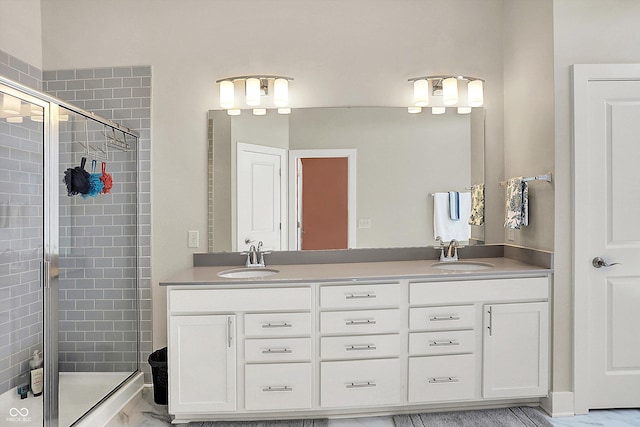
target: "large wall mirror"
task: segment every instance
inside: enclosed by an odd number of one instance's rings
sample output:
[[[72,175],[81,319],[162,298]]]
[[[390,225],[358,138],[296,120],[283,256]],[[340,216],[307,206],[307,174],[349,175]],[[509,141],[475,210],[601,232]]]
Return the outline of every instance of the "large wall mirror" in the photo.
[[[246,112],[239,116],[230,116],[224,111],[209,111],[209,221],[208,248],[211,253],[247,250],[250,241],[264,241],[264,249],[277,250],[410,247],[436,245],[433,229],[433,193],[451,191],[468,192],[472,185],[484,183],[484,108],[474,108],[471,114],[459,114],[452,108],[442,115],[432,115],[427,110],[419,114],[408,114],[406,108],[386,107],[296,108],[290,115],[278,115],[270,111],[266,116],[254,116]],[[484,226],[472,226],[470,243],[484,243]]]

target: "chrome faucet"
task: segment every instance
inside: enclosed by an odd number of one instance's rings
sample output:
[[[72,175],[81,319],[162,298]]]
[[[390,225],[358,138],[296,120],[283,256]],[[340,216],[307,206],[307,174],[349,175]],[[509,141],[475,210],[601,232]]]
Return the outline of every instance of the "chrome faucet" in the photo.
[[[440,250],[440,262],[457,261],[458,257],[457,250],[461,247],[456,239],[452,239],[445,248],[444,242],[441,236],[437,236],[435,241],[439,242],[439,246],[434,246],[434,249]]]
[[[259,241],[257,245],[258,246],[251,244],[248,252],[242,252],[241,255],[247,255],[246,267],[265,267],[264,255],[271,253],[260,251],[263,245],[263,241]],[[245,241],[246,244],[252,243],[253,241],[247,238]]]
[[[459,245],[457,240],[456,239],[452,239],[449,243],[448,247],[447,248],[447,252],[446,259],[450,261],[454,261],[458,260],[458,258],[457,249]]]

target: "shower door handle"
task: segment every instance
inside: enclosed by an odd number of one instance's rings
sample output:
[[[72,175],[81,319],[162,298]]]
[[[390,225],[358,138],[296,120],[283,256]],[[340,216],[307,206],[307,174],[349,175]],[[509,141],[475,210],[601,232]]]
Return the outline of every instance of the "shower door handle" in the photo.
[[[48,261],[41,261],[41,284],[42,288],[46,288],[46,289],[50,288],[50,262]]]

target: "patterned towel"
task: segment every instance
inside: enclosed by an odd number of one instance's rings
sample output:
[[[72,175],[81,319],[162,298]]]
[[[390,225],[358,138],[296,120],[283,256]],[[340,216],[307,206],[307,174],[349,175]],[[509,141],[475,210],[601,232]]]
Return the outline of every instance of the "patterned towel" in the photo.
[[[472,186],[471,195],[472,203],[471,210],[468,224],[473,225],[480,226],[484,224],[485,196],[485,189],[484,184],[478,184]]]
[[[519,229],[524,226],[528,226],[528,186],[526,182],[524,182],[522,177],[510,178],[507,183],[505,212],[506,214],[504,228]]]

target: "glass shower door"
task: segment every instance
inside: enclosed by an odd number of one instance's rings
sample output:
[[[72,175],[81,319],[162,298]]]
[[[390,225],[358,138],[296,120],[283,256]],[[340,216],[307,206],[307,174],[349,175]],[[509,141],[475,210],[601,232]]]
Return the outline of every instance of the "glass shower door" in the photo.
[[[35,352],[44,357],[45,347],[45,308],[44,275],[48,273],[45,242],[45,168],[45,143],[47,130],[43,119],[48,112],[48,104],[0,84],[0,426],[44,425],[45,369],[30,374],[29,362]]]

